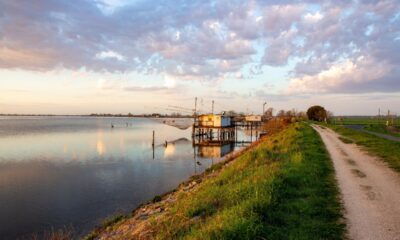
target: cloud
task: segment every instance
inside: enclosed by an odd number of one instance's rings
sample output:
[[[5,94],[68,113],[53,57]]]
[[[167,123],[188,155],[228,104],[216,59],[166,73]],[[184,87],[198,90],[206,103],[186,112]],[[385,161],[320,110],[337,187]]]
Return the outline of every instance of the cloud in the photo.
[[[377,91],[400,91],[400,86],[395,79],[400,79],[399,71],[392,67],[400,65],[400,13],[400,4],[397,0],[365,1],[322,1],[307,0],[300,2],[296,0],[272,1],[251,0],[247,1],[214,1],[194,0],[190,1],[160,0],[149,1],[137,0],[90,0],[75,2],[59,0],[43,0],[39,3],[26,0],[16,2],[11,0],[0,0],[0,68],[45,71],[61,68],[76,70],[84,68],[88,71],[105,72],[135,72],[143,74],[165,74],[179,80],[215,80],[240,78],[247,79],[256,73],[262,73],[265,66],[293,66],[289,78],[290,83],[287,91],[294,92],[294,86],[299,86],[300,91],[313,92],[320,85],[323,92],[351,91],[347,87],[354,87],[366,92]],[[247,66],[260,66],[256,69],[248,70]],[[380,71],[378,77],[370,69]],[[358,76],[365,76],[366,80],[357,80]],[[363,56],[366,60],[356,60]],[[384,86],[392,83],[392,87]]]
[[[176,79],[168,75],[164,75],[164,84],[147,84],[143,83],[137,84],[138,81],[134,81],[127,79],[123,81],[119,80],[113,80],[102,78],[97,81],[97,89],[102,90],[121,90],[131,92],[158,92],[162,91],[164,93],[175,94],[180,92],[187,88],[183,83],[178,83]]]
[[[277,37],[268,40],[268,46],[265,51],[264,57],[263,58],[263,62],[271,66],[279,66],[287,64],[289,58],[293,56],[293,52],[296,50],[296,46],[294,42],[296,35],[297,37],[298,30],[294,28],[290,29],[291,30],[281,32]]]
[[[116,83],[112,81],[102,78],[97,81],[97,89],[104,90],[115,89],[116,87]]]
[[[16,49],[5,47],[0,47],[0,65],[4,68],[12,68],[16,66],[20,68],[25,68],[36,69],[43,65],[47,65],[51,63],[51,58],[43,54],[39,51],[32,49]]]
[[[312,14],[314,13],[307,13],[304,17],[304,21],[308,24],[314,24],[319,21],[323,18],[323,15],[321,13],[317,12],[316,13]]]
[[[126,59],[125,57],[120,54],[113,51],[103,51],[101,52],[96,54],[96,58],[104,60],[105,59],[115,59],[119,61],[125,61]]]
[[[334,64],[325,70],[313,75],[304,75],[306,76],[291,79],[287,92],[290,94],[295,93],[315,93],[338,92],[357,92],[361,90],[356,86],[359,85],[370,84],[377,81],[380,82],[384,81],[384,78],[396,68],[389,63],[384,61],[378,61],[370,57],[361,56],[354,60],[347,59]],[[392,84],[389,88],[395,87]],[[389,92],[389,89],[385,90]]]
[[[153,92],[163,90],[167,90],[168,88],[164,86],[127,86],[122,88],[124,89],[122,90],[129,91],[147,92]]]

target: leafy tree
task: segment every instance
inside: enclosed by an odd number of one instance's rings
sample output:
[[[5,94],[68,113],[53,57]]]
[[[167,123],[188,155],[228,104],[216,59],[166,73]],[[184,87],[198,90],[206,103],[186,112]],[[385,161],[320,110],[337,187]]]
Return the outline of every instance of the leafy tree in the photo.
[[[327,111],[321,106],[316,105],[311,107],[307,110],[307,115],[309,120],[320,121],[325,121],[327,118]]]

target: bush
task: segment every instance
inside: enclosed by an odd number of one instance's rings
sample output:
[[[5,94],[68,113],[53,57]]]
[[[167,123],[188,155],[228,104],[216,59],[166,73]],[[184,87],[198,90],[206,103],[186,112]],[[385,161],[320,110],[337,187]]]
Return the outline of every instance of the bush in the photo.
[[[152,200],[153,203],[160,202],[162,199],[162,197],[158,195],[156,195]]]

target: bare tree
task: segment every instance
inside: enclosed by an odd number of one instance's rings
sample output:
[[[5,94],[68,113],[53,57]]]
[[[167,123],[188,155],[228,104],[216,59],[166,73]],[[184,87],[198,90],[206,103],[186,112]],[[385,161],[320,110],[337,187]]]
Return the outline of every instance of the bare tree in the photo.
[[[273,113],[274,109],[271,107],[267,109],[264,113],[264,117],[268,118],[272,118],[273,117]]]
[[[284,117],[285,115],[285,111],[283,110],[279,110],[278,114],[277,112],[277,117]]]

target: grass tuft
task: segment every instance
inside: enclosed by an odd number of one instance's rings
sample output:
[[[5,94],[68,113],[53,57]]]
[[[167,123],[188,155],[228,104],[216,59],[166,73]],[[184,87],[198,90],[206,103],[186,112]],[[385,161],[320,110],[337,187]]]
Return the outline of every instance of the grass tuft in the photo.
[[[349,144],[354,143],[354,141],[348,138],[340,136],[339,139],[344,143]]]
[[[92,240],[96,239],[103,230],[113,226],[117,223],[127,218],[123,215],[114,215],[116,216],[112,216],[104,220],[101,225],[94,230],[88,234],[82,239],[87,240]]]

